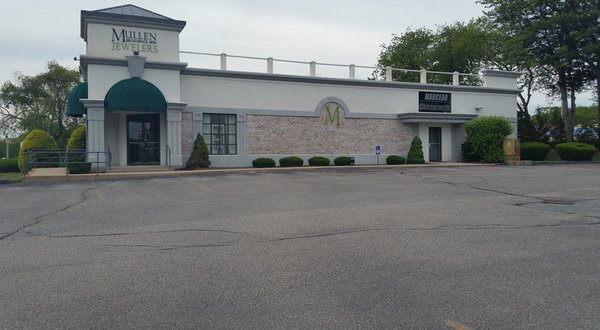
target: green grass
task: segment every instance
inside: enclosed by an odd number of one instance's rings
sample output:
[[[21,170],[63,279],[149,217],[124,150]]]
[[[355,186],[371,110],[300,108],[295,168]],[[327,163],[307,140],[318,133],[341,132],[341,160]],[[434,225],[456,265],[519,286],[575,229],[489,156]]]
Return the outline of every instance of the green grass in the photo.
[[[561,159],[556,150],[552,149],[548,154],[545,160],[548,161],[560,161]]]
[[[0,173],[0,183],[13,182],[20,182],[22,178],[22,174],[21,173],[11,172],[9,173]]]

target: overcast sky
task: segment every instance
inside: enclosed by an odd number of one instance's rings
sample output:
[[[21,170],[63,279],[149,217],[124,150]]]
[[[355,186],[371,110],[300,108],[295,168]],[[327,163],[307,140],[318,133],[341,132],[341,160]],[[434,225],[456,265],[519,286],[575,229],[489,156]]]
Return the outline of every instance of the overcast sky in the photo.
[[[481,16],[484,8],[473,0],[233,0],[174,1],[156,0],[139,0],[130,3],[175,19],[187,21],[187,25],[182,32],[180,40],[180,50],[214,53],[221,53],[331,63],[375,66],[382,43],[388,43],[393,34],[400,34],[410,27],[431,27]],[[56,60],[63,66],[75,68],[79,65],[73,58],[85,53],[85,43],[80,37],[80,11],[100,9],[127,4],[123,1],[73,0],[41,1],[37,0],[2,1],[0,5],[1,16],[0,25],[0,82],[14,79],[14,73],[18,71],[26,75],[34,75],[43,71],[48,60]],[[191,67],[209,66],[216,69],[218,61],[207,62],[196,56],[183,55],[182,61],[189,62]],[[231,61],[233,68],[254,68],[246,61]],[[544,105],[548,103],[542,95],[536,95],[535,105]],[[591,104],[588,94],[578,99],[580,105]],[[369,72],[356,73],[365,76]],[[261,69],[265,64],[259,63]]]

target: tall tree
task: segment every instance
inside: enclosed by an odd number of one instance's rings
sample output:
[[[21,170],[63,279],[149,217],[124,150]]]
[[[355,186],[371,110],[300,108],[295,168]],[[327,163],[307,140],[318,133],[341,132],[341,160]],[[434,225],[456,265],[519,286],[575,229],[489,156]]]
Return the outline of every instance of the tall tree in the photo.
[[[382,51],[379,56],[378,61],[379,67],[385,68],[388,67],[417,70],[424,69],[431,69],[432,65],[431,61],[433,57],[432,55],[434,43],[434,32],[425,28],[414,29],[408,28],[402,35],[393,35],[390,44],[381,44]],[[419,82],[419,74],[413,72],[393,71],[393,79],[397,81],[414,82]],[[381,77],[385,75],[385,72],[380,72]]]
[[[485,30],[481,21],[477,19],[466,23],[461,22],[440,26],[434,31],[424,28],[414,29],[410,28],[402,34],[394,35],[389,45],[383,44],[378,60],[379,67],[389,67],[416,70],[425,69],[429,71],[454,72],[477,74],[482,68],[490,52],[490,32]],[[395,71],[393,75],[394,80],[413,82],[419,82],[419,73]],[[431,74],[427,77],[429,82],[444,84],[450,84],[453,76],[447,75]],[[479,83],[478,79],[471,77],[465,77],[462,83],[473,84]],[[379,72],[382,77],[386,72]]]
[[[582,44],[578,34],[582,29],[584,24],[579,18],[582,9],[579,0],[566,0],[562,1],[548,0],[478,0],[488,8],[487,15],[499,26],[504,30],[509,32],[514,41],[520,44],[527,50],[527,54],[541,71],[546,73],[545,81],[548,88],[556,94],[560,95],[562,114],[566,130],[567,139],[572,141],[576,95],[585,86],[586,78],[583,61],[580,55]]]
[[[3,84],[0,90],[0,128],[5,130],[22,131],[29,131],[33,129],[38,129],[48,132],[61,146],[65,146],[72,131],[81,120],[76,119],[66,116],[66,107],[68,95],[73,87],[81,81],[78,71],[65,68],[53,61],[47,64],[47,71],[34,76],[19,75],[15,83],[8,81]]]

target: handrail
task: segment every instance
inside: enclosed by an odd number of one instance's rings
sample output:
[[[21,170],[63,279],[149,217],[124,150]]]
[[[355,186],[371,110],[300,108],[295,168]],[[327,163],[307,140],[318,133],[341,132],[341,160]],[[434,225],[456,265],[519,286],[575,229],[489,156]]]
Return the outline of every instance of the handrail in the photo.
[[[94,151],[87,151],[84,149],[31,149],[24,152],[25,167],[24,168],[24,174],[26,174],[34,168],[43,167],[66,167],[66,172],[69,176],[69,165],[76,164],[86,164],[91,163],[95,164],[96,175],[97,173],[98,175],[101,163],[106,168],[110,169],[112,156],[110,151],[106,152]]]
[[[455,72],[448,72],[411,69],[375,66],[371,66],[350,64],[328,63],[312,61],[305,61],[285,59],[281,59],[270,57],[247,56],[241,55],[234,55],[223,53],[219,54],[203,52],[187,51],[181,50],[181,54],[199,55],[206,56],[220,57],[220,69],[226,71],[227,69],[227,59],[232,58],[256,60],[267,62],[267,73],[273,74],[273,63],[276,62],[309,65],[309,76],[316,76],[316,66],[331,67],[348,67],[348,79],[356,79],[356,69],[369,69],[385,74],[383,79],[386,81],[396,81],[392,72],[420,73],[419,82],[424,84],[428,84],[428,74],[439,75],[443,75],[452,76],[451,80],[446,80],[453,85],[460,85],[463,81],[477,82],[481,83],[481,76],[478,74]],[[476,77],[480,80],[463,80],[462,77]],[[368,78],[378,80],[375,74]]]

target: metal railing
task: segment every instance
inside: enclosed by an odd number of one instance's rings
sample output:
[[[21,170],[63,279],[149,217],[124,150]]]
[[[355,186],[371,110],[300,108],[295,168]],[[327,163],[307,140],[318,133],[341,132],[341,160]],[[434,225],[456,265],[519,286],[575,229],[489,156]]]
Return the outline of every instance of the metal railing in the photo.
[[[25,160],[24,174],[28,173],[35,168],[66,168],[66,173],[68,176],[72,166],[70,165],[83,164],[89,164],[91,170],[92,165],[94,165],[96,174],[98,174],[102,168],[111,170],[111,152],[97,152],[87,151],[83,149],[31,149],[24,152],[24,162]]]
[[[233,55],[222,53],[221,54],[189,51],[180,51],[181,54],[197,55],[215,57],[219,57],[220,62],[219,68],[224,71],[228,70],[228,59],[241,59],[261,61],[266,61],[266,73],[270,74],[274,74],[274,62],[308,65],[308,75],[312,77],[317,76],[317,66],[322,67],[337,68],[344,67],[348,68],[348,74],[343,78],[352,79],[357,79],[356,69],[366,69],[371,70],[371,75],[366,79],[375,80],[407,82],[418,82],[424,84],[430,83],[435,84],[468,85],[482,85],[483,80],[479,74],[475,74],[455,72],[447,72],[409,69],[388,67],[358,65],[352,64],[321,63],[313,61],[302,61],[296,60],[278,59],[271,57],[264,58],[264,57]],[[413,79],[401,79],[407,77],[394,73],[415,74]]]

